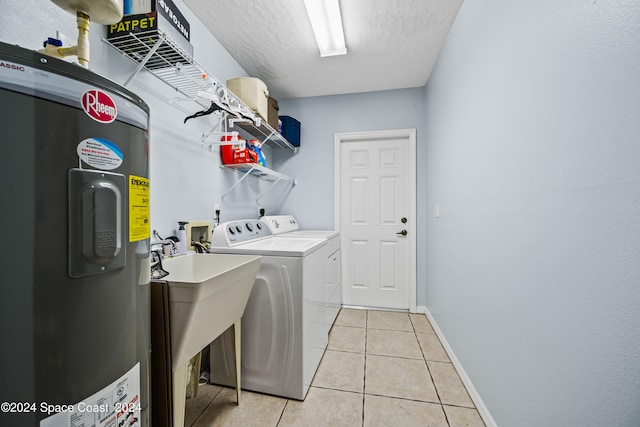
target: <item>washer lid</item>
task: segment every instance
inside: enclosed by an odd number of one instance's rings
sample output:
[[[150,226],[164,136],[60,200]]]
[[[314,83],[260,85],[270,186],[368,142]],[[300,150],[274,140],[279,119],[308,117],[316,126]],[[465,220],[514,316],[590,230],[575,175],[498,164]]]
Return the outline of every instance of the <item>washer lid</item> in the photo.
[[[280,234],[274,237],[283,238],[319,238],[330,239],[335,237],[339,235],[339,232],[335,230],[298,230]]]
[[[212,252],[225,253],[242,253],[271,256],[286,256],[301,257],[306,256],[328,243],[325,238],[290,238],[280,237],[276,238],[272,237],[253,241],[228,248],[212,248]]]

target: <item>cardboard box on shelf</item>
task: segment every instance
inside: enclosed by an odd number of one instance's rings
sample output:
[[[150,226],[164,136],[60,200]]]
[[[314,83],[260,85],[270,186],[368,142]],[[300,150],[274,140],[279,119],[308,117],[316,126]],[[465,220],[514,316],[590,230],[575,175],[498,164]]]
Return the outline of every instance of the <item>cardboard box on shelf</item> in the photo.
[[[274,130],[278,131],[278,116],[279,108],[278,101],[271,97],[268,97],[268,110],[267,119],[268,123]]]
[[[266,84],[257,78],[247,77],[240,77],[227,80],[226,85],[229,90],[255,112],[261,116],[263,120],[268,121],[268,90]]]

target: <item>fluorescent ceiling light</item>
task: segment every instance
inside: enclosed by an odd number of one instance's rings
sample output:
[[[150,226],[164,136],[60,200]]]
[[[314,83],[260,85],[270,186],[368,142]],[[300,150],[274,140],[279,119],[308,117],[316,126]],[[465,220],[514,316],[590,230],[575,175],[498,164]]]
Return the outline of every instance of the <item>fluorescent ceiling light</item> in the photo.
[[[347,54],[340,11],[339,0],[304,0],[305,5],[320,52],[321,57]]]

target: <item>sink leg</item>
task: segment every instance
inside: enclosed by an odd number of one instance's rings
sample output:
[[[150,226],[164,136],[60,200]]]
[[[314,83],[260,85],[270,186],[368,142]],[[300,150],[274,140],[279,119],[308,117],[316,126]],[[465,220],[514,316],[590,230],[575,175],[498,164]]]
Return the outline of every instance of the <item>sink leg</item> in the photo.
[[[189,394],[190,398],[194,398],[197,397],[199,381],[201,360],[202,352],[200,352],[190,360],[188,369],[189,383],[190,387],[189,388],[190,393]]]
[[[235,365],[236,385],[237,403],[239,406],[241,399],[241,318],[233,324],[234,334],[234,347]]]
[[[173,427],[183,427],[184,425],[186,392],[187,380],[187,370],[188,368],[187,363],[183,363],[178,369],[173,371],[173,384],[172,388],[173,406]]]

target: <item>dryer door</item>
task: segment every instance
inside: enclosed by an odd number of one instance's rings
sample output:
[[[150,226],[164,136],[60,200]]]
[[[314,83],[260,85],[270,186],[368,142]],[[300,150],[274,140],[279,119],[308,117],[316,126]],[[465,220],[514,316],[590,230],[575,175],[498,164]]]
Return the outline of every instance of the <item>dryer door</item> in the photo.
[[[242,319],[242,388],[250,390],[301,400],[305,398],[302,375],[303,342],[302,331],[302,260],[298,258],[264,256],[261,261],[261,267],[258,273]],[[235,385],[232,331],[228,331],[211,344],[211,382],[231,386]]]

